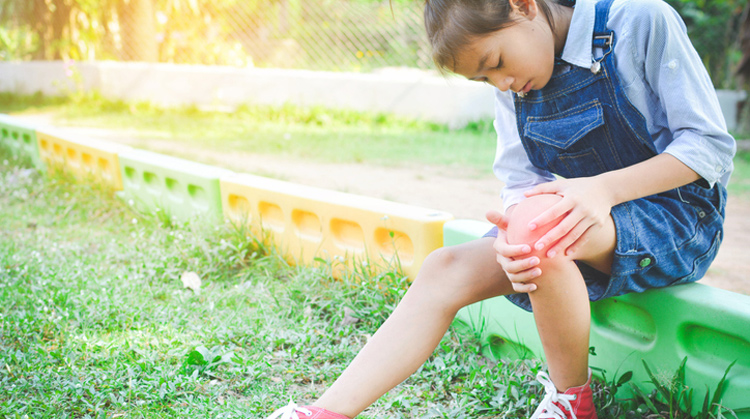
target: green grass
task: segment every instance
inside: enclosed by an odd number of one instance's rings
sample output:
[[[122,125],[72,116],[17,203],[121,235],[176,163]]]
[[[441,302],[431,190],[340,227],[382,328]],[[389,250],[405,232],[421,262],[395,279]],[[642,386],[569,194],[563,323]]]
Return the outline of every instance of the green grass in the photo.
[[[62,174],[46,178],[0,149],[0,301],[0,417],[240,417],[261,418],[291,400],[312,402],[338,375],[395,307],[409,285],[404,278],[393,272],[376,274],[361,271],[340,280],[331,279],[331,266],[292,267],[242,229],[229,225],[214,226],[166,223],[157,215],[136,213],[106,190],[74,182]],[[481,356],[482,347],[472,331],[459,327],[449,329],[431,358],[416,374],[378,401],[360,417],[421,418],[528,417],[540,400],[542,388],[533,378],[543,365],[535,360],[499,362]],[[614,386],[596,383],[596,399],[604,417],[640,417],[626,404],[612,402]],[[198,293],[183,287],[180,277],[184,272],[196,272],[203,281]]]
[[[0,360],[0,417],[262,417],[291,400],[312,402],[331,383],[393,309],[409,285],[396,273],[375,274],[363,272],[339,281],[330,278],[331,266],[290,267],[273,250],[260,245],[247,231],[228,225],[212,226],[174,224],[156,214],[139,214],[104,190],[73,182],[63,174],[45,178],[0,148]],[[361,417],[429,418],[528,417],[538,402],[542,390],[533,377],[542,366],[538,361],[498,362],[481,356],[482,346],[472,332],[452,327],[427,363],[413,376],[380,400]],[[657,399],[657,389],[631,402],[613,402],[614,384],[597,383],[595,390],[601,418],[642,418],[647,413],[680,411]],[[13,101],[16,110],[73,112],[72,105],[36,97],[21,105]],[[204,280],[199,294],[184,288],[179,276],[185,272],[195,272]],[[747,178],[750,156],[740,153],[735,181]],[[390,128],[414,122],[385,120]],[[365,116],[354,114],[352,125],[364,124]],[[607,377],[615,384],[621,377]],[[156,115],[159,109],[142,112]]]
[[[60,176],[48,179],[0,154],[0,299],[0,417],[249,417],[260,418],[289,400],[310,401],[321,394],[387,316],[408,287],[405,279],[393,273],[332,281],[329,266],[292,268],[246,233],[230,226],[164,225],[156,216],[137,214],[106,191],[74,183]],[[479,346],[472,336],[452,330],[445,336],[434,356],[415,376],[384,398],[362,417],[475,417],[479,413],[517,412],[514,417],[525,417],[541,389],[531,379],[540,364],[533,362],[498,364],[477,355]],[[183,272],[196,272],[204,283],[199,293],[183,288],[180,277]],[[347,316],[358,320],[345,323]]]
[[[53,113],[56,125],[78,126],[119,130],[142,142],[136,146],[148,148],[148,140],[180,141],[191,146],[231,152],[236,151],[278,155],[322,162],[358,162],[397,166],[409,166],[422,164],[460,166],[490,174],[495,152],[496,141],[491,121],[475,122],[462,130],[449,130],[446,126],[397,117],[389,114],[360,112],[313,107],[308,109],[289,105],[279,107],[265,106],[241,106],[233,112],[203,111],[195,107],[162,108],[149,103],[128,103],[103,99],[96,94],[75,96],[71,99],[28,97],[0,94],[0,112]]]

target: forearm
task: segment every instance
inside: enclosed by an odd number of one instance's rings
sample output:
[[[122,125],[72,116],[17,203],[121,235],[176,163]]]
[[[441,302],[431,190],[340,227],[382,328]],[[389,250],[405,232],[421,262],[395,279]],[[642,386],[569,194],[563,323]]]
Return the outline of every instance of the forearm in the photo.
[[[612,206],[679,187],[700,179],[698,174],[672,155],[666,153],[662,153],[638,164],[621,169],[604,173],[598,176],[606,191],[610,191],[612,200]]]

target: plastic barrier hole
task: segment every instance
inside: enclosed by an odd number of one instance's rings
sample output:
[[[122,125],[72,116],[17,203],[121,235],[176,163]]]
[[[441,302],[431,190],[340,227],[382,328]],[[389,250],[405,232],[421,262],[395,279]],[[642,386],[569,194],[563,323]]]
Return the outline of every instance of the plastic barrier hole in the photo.
[[[190,197],[196,200],[204,200],[206,199],[206,195],[205,191],[202,187],[195,185],[191,184],[189,185],[188,186],[188,193]]]
[[[679,328],[678,339],[683,348],[687,352],[690,359],[700,360],[715,367],[717,374],[721,375],[728,364],[736,360],[738,365],[750,369],[750,342],[744,337],[728,333],[711,327],[693,323],[685,323]]]
[[[341,249],[347,251],[364,252],[366,247],[365,245],[364,234],[360,225],[351,221],[336,218],[331,220],[330,227],[333,237],[335,245]]]
[[[375,241],[379,252],[383,257],[390,258],[397,256],[400,262],[408,265],[414,263],[414,246],[412,241],[408,235],[404,233],[385,228],[378,228],[375,232]]]
[[[298,236],[304,239],[318,242],[323,239],[322,226],[319,218],[316,214],[306,211],[296,209],[292,211],[292,221],[294,225],[295,231]]]
[[[125,167],[125,179],[132,183],[133,182],[133,178],[135,178],[135,169],[134,169],[131,167]]]
[[[210,207],[208,196],[204,188],[193,184],[188,184],[188,194],[191,198],[193,207],[194,207],[200,211],[207,211]]]
[[[77,150],[76,150],[72,148],[67,148],[65,155],[67,156],[67,163],[72,167],[77,169],[80,168],[81,164]]]
[[[623,302],[615,298],[610,298],[598,302],[592,306],[592,326],[597,327],[598,332],[624,345],[644,350],[656,340],[656,327],[654,319],[648,312],[641,308],[631,304]]]
[[[166,186],[169,191],[174,193],[178,187],[180,183],[176,180],[172,178],[166,178],[165,181]]]
[[[249,201],[244,197],[233,194],[229,194],[227,198],[228,207],[230,216],[233,220],[238,221],[244,221],[242,222],[250,221],[251,217],[250,209],[251,207]]]
[[[93,171],[94,167],[93,166],[93,159],[91,155],[87,153],[82,153],[81,155],[81,159],[82,163],[88,170]]]
[[[103,158],[99,158],[98,161],[98,166],[100,171],[108,173],[110,172],[110,163],[107,159]]]
[[[31,136],[29,134],[25,134],[22,136],[24,144],[30,145],[31,143]]]
[[[7,129],[3,128],[1,131],[2,138],[7,138],[9,137],[9,133]]]
[[[283,232],[285,228],[284,216],[281,208],[277,205],[269,202],[261,201],[258,206],[262,227],[265,229],[269,229],[276,232]]]
[[[143,179],[145,184],[150,185],[154,184],[157,180],[157,175],[151,172],[144,172],[143,175]]]
[[[19,137],[18,132],[13,131],[11,134],[12,138],[17,141]]]

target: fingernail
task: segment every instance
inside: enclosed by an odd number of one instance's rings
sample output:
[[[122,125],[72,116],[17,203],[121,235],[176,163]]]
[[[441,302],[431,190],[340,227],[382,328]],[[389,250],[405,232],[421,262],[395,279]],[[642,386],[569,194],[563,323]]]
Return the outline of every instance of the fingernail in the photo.
[[[537,227],[537,225],[533,223],[530,223],[528,226],[530,231],[532,231],[536,229]]]
[[[555,257],[557,253],[555,252],[557,251],[551,250],[550,250],[547,255],[550,259],[551,258]]]
[[[524,245],[522,249],[523,254],[524,253],[528,253],[532,251],[531,250],[530,246],[526,245]]]
[[[537,277],[541,275],[541,271],[540,269],[536,269],[533,273],[533,277]]]
[[[536,257],[532,258],[531,258],[530,262],[530,266],[534,266],[540,263],[540,259]]]
[[[544,247],[544,243],[543,243],[540,242],[535,244],[535,249],[538,250],[542,250]]]

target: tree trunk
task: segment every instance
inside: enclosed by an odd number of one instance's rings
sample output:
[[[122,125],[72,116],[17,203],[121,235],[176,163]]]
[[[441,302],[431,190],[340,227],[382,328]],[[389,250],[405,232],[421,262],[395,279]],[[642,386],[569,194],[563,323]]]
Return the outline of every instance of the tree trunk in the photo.
[[[122,59],[132,61],[158,62],[159,56],[153,0],[121,0],[118,4],[118,13],[122,42]]]

